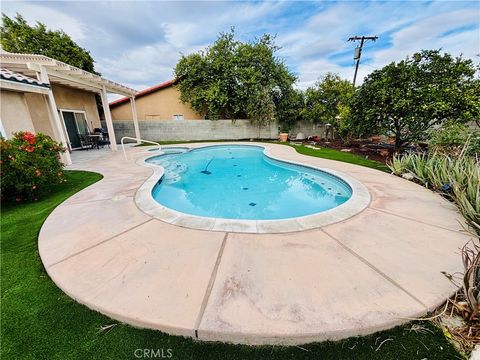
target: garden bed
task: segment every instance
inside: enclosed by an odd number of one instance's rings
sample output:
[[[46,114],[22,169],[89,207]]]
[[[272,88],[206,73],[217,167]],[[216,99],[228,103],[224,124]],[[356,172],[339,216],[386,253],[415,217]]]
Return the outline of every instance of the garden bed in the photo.
[[[331,149],[353,154],[364,158],[373,160],[385,164],[391,159],[392,151],[388,147],[378,143],[375,143],[369,140],[355,140],[347,142],[340,139],[329,140],[321,139],[314,139],[301,141],[303,145],[311,145]],[[296,142],[294,139],[292,142]]]

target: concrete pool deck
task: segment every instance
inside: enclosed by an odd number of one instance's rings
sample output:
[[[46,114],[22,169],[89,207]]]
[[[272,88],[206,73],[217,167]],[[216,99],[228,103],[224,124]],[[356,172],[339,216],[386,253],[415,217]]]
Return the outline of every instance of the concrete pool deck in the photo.
[[[57,207],[44,223],[39,236],[39,252],[49,276],[65,293],[86,306],[129,324],[202,340],[215,340],[251,344],[299,344],[313,341],[334,340],[356,335],[363,335],[404,323],[437,307],[457,289],[444,275],[464,271],[459,249],[471,238],[463,230],[464,220],[452,204],[432,192],[406,180],[365,167],[298,154],[292,147],[270,143],[270,151],[278,158],[345,173],[364,184],[370,193],[371,201],[363,211],[343,221],[309,230],[278,234],[254,234],[190,229],[158,220],[140,210],[134,202],[135,193],[152,174],[152,169],[124,159],[121,151],[77,162],[69,168],[103,173],[104,179],[76,194]],[[129,153],[144,152],[144,148],[131,148]],[[186,144],[190,147],[204,144]]]

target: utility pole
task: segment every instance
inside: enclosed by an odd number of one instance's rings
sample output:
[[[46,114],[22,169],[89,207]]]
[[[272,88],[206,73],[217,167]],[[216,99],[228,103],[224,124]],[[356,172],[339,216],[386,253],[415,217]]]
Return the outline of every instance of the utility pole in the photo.
[[[353,81],[353,85],[355,88],[356,79],[360,61],[363,46],[365,41],[371,40],[372,41],[376,41],[378,38],[378,36],[354,36],[356,37],[351,37],[347,40],[350,41],[360,41],[360,45],[356,48],[355,47],[354,60],[356,60],[356,64]]]

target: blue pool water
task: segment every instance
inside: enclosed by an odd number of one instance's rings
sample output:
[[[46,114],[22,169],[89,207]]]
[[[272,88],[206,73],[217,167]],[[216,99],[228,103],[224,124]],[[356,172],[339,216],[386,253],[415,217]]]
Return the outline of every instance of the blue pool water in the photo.
[[[348,184],[336,176],[317,170],[272,159],[264,155],[262,147],[245,145],[225,146],[219,145],[196,149],[182,153],[160,155],[149,158],[147,162],[165,167],[165,174],[151,192],[157,202],[169,208],[185,213],[199,216],[232,219],[266,220],[291,218],[313,214],[333,208],[347,201],[352,196],[352,190]]]

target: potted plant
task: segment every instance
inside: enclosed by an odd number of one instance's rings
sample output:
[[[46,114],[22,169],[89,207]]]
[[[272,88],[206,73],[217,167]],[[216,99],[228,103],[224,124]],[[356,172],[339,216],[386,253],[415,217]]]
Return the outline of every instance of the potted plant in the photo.
[[[279,141],[282,142],[287,142],[288,140],[289,133],[289,129],[285,124],[280,127],[279,128]]]

